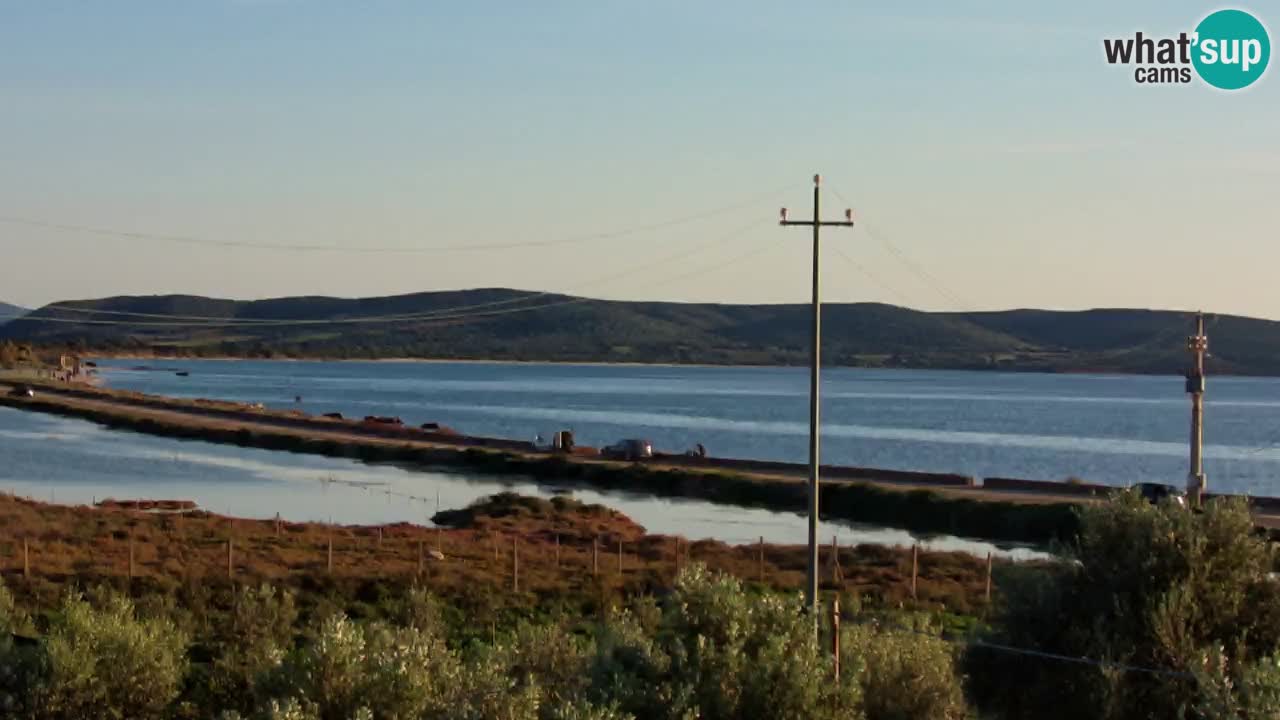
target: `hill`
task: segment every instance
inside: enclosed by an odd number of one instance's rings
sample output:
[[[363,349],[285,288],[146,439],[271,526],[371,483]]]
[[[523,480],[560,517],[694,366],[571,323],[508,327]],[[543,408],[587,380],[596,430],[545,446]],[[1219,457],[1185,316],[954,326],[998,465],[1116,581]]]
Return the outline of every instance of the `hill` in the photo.
[[[25,314],[28,310],[22,307],[3,302],[0,302],[0,325],[2,325],[19,315]]]
[[[0,328],[0,337],[100,351],[208,356],[375,358],[404,357],[546,361],[651,362],[731,364],[803,364],[807,359],[810,309],[804,304],[753,305],[607,301],[504,289],[480,289],[368,298],[294,297],[243,302],[194,296],[127,296],[57,303]],[[1188,362],[1183,342],[1192,324],[1184,312],[1130,309],[1075,311],[1014,310],[997,312],[933,313],[874,303],[824,305],[824,361],[831,365],[946,368],[991,368],[1053,371],[1180,372]],[[1211,372],[1280,375],[1280,322],[1222,315],[1213,322]]]

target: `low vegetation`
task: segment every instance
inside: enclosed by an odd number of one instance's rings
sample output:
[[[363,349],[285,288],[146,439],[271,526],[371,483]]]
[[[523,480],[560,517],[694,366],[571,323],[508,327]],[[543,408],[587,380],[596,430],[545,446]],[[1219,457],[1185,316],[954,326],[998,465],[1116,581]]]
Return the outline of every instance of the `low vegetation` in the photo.
[[[0,716],[35,720],[80,718],[269,719],[438,718],[560,720],[612,720],[626,718],[849,718],[871,720],[991,718],[1274,718],[1280,707],[1280,591],[1270,575],[1272,548],[1252,531],[1248,510],[1241,501],[1215,500],[1201,513],[1170,503],[1153,506],[1129,494],[1081,509],[1080,532],[1059,562],[999,567],[996,604],[963,613],[941,605],[886,602],[839,585],[824,589],[824,606],[838,595],[841,602],[839,675],[832,654],[834,622],[825,610],[816,636],[796,590],[772,587],[694,562],[648,588],[629,586],[588,598],[538,591],[520,601],[492,586],[477,594],[424,578],[414,582],[348,586],[315,578],[188,583],[44,581],[10,572],[0,587]],[[613,518],[608,509],[503,496],[471,509],[451,534],[495,523],[507,530]]]

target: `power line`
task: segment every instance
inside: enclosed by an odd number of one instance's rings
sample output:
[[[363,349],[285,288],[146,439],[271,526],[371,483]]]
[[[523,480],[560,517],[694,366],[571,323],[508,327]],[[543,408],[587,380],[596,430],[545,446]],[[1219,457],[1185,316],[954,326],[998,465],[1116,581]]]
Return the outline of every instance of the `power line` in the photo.
[[[284,318],[248,318],[150,313],[99,309],[57,304],[52,304],[40,308],[39,312],[44,310],[100,315],[192,321],[204,321],[242,325],[266,325],[291,322]],[[540,297],[557,294],[550,291],[540,291],[501,300],[443,308],[415,313],[390,314],[376,317],[380,319],[389,319],[404,318],[415,319],[453,312],[513,304],[530,300]]]
[[[869,281],[888,292],[898,299],[903,307],[911,307],[910,303],[904,295],[896,289],[885,282],[872,273],[864,266],[852,258],[839,244],[834,246],[839,256],[845,261],[853,267],[853,269]]]
[[[225,319],[189,322],[167,321],[163,322],[64,318],[31,314],[23,316],[24,320],[82,325],[144,327],[212,328],[225,327],[271,327],[349,324],[374,324],[417,321],[453,321],[496,316],[564,306],[588,302],[608,302],[586,297],[576,297],[533,306],[448,315],[439,310],[430,313],[378,316],[355,318],[274,320],[246,323]],[[618,273],[593,279],[578,286],[579,289],[619,280],[692,255],[710,247],[722,244],[737,238],[758,225],[758,220],[704,243],[695,245],[651,263],[630,267]],[[674,276],[654,284],[659,285],[684,278],[704,270]],[[551,293],[543,292],[520,298],[524,300]],[[721,265],[731,264],[751,255],[737,257]],[[180,316],[160,316],[172,319]]]
[[[860,226],[867,235],[882,245],[900,262],[919,277],[939,295],[962,310],[975,311],[975,306],[956,293],[919,263],[913,260],[895,244],[875,230],[865,221],[861,221]],[[843,202],[850,204],[839,192],[833,188],[833,193]]]
[[[54,222],[38,219],[9,216],[0,216],[0,223],[74,232],[119,238],[229,248],[307,252],[338,252],[364,254],[386,254],[444,252],[463,252],[545,247],[614,239],[679,225],[719,215],[756,204],[792,187],[787,185],[724,206],[621,229],[545,240],[461,245],[360,247],[325,245],[294,245],[267,243],[258,243],[183,235],[150,233]]]
[[[873,620],[860,625],[925,637],[957,645],[974,647],[1011,654],[1095,667],[1100,669],[1196,680],[1195,676],[1189,672],[1146,667],[1026,648],[991,642],[975,637],[948,637],[898,624],[883,623]]]

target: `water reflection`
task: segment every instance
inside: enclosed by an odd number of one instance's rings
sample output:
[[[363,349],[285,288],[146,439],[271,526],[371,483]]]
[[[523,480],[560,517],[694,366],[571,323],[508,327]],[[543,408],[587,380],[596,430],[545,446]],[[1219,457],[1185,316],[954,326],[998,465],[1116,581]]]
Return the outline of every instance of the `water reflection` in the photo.
[[[544,498],[563,491],[585,502],[604,504],[623,512],[652,532],[734,542],[804,543],[808,535],[804,518],[796,514],[712,504],[704,501],[654,498],[632,493],[605,493],[579,489],[564,491],[525,479],[502,479],[451,472],[408,469],[397,466],[163,438],[106,429],[88,422],[0,408],[0,488],[38,499],[69,503],[89,503],[108,497],[194,500],[204,509],[237,516],[268,518],[278,513],[287,520],[371,524],[401,522],[428,523],[437,509],[461,507],[484,495],[508,490]],[[840,543],[909,545],[918,539],[903,530],[830,522],[824,524],[824,539],[834,535]],[[1023,547],[999,547],[983,541],[940,537],[920,539],[925,547],[1023,559],[1043,557],[1042,553]]]

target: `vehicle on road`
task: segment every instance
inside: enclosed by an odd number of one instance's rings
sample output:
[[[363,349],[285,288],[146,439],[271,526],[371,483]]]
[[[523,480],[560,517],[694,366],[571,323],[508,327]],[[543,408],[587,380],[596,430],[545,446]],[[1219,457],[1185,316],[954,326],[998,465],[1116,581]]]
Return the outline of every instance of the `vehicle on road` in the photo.
[[[1173,498],[1175,502],[1181,505],[1186,505],[1185,491],[1175,486],[1166,484],[1145,482],[1134,485],[1134,489],[1138,491],[1143,498],[1153,503],[1157,503],[1167,498]]]
[[[601,454],[607,458],[627,460],[639,460],[653,457],[653,451],[652,444],[647,440],[634,438],[621,440],[602,449]]]
[[[22,385],[14,386],[8,394],[12,397],[18,397],[31,398],[35,396],[34,390],[32,388]]]

